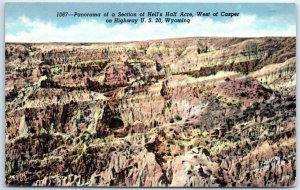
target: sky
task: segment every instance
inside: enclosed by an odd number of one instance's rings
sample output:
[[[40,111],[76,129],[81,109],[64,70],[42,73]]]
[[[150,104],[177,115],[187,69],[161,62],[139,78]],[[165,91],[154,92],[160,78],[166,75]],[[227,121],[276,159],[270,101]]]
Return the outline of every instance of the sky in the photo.
[[[5,42],[103,42],[134,41],[171,38],[188,37],[252,37],[275,36],[296,36],[296,11],[295,4],[291,3],[269,3],[265,4],[261,3],[255,3],[251,4],[243,3],[236,3],[232,4],[228,3],[160,3],[6,3],[5,10]],[[71,14],[75,12],[86,13],[102,13],[134,12],[138,13],[145,12],[158,12],[164,13],[168,12],[190,12],[194,14],[194,17],[190,18],[190,23],[178,23],[174,24],[164,23],[143,23],[133,24],[105,23],[106,17],[75,17],[71,16],[65,17],[57,17],[57,12],[67,12]],[[239,13],[238,17],[223,17],[221,16],[197,17],[195,12],[208,12],[212,13],[219,12]],[[161,19],[164,21],[165,14]],[[130,19],[133,17],[125,17]]]

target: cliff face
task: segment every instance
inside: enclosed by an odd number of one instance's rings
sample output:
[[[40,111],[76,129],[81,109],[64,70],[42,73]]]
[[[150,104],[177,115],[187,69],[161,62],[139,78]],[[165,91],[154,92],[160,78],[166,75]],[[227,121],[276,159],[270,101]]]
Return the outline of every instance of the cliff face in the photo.
[[[79,44],[54,43],[42,44],[6,44],[6,127],[6,184],[10,186],[195,186],[201,187],[262,186],[274,187],[294,185],[296,176],[296,79],[295,38],[267,38],[193,38],[121,43]]]

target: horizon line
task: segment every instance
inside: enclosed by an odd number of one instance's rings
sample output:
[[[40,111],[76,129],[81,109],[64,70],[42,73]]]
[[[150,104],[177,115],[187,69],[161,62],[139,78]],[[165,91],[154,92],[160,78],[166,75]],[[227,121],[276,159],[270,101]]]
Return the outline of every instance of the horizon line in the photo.
[[[91,42],[77,41],[79,42],[71,41],[60,41],[62,42],[57,41],[39,42],[20,42],[14,41],[16,42],[10,41],[5,41],[5,43],[16,43],[21,44],[19,43],[30,44],[34,44],[53,43],[74,43],[72,44],[79,43],[101,43],[103,44],[108,43],[126,43],[141,42],[166,40],[178,40],[183,39],[202,38],[265,38],[269,37],[274,38],[289,38],[296,37],[296,35],[294,36],[244,36],[238,37],[240,36],[235,37],[229,36],[207,36],[191,37],[187,37],[169,38],[149,39],[145,40],[138,40],[120,41],[101,42],[99,41]]]

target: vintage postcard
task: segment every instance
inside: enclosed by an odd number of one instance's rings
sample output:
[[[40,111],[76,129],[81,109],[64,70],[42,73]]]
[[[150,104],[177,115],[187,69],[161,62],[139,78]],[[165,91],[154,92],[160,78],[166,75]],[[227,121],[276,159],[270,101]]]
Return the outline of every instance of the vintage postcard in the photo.
[[[229,4],[215,3],[211,4],[199,3],[7,3],[5,7],[5,150],[5,180],[7,186],[96,186],[151,187],[295,187],[296,177],[296,4],[280,3],[257,4],[243,3]]]

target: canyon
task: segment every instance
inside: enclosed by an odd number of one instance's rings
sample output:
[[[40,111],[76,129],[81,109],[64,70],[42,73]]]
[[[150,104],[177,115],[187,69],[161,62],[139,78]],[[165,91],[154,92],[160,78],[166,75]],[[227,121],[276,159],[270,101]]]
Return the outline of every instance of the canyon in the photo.
[[[162,187],[286,187],[295,186],[296,172],[296,37],[226,38],[214,38],[195,37],[189,38],[168,39],[145,41],[109,43],[5,43],[5,97],[6,101],[5,114],[6,118],[5,135],[5,178],[7,186],[89,186]]]

